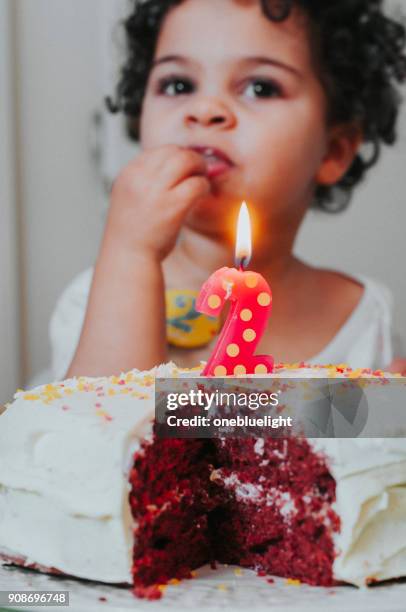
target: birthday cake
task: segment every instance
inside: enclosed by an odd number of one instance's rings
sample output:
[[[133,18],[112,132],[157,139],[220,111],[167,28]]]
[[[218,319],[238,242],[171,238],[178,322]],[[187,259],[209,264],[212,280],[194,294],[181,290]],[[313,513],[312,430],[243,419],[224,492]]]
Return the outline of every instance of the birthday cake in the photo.
[[[225,438],[209,439],[160,439],[153,433],[155,376],[175,377],[198,376],[202,367],[186,370],[169,363],[145,372],[135,370],[114,378],[75,378],[17,393],[0,415],[0,552],[5,562],[97,581],[132,584],[138,596],[159,597],[166,582],[191,576],[194,569],[206,563],[222,562],[255,569],[259,573],[287,577],[315,585],[331,585],[340,582],[362,585],[406,575],[406,440],[402,438],[382,439]],[[385,380],[385,373],[331,366],[278,365],[269,377],[362,376]]]

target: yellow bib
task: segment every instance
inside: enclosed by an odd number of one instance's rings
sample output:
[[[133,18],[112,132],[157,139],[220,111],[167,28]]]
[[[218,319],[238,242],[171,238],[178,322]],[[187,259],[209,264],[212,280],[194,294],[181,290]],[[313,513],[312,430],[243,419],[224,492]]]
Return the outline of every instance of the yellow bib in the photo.
[[[195,310],[195,305],[198,295],[198,291],[192,290],[186,290],[168,289],[165,292],[166,310],[166,325],[167,343],[178,347],[191,348],[207,345],[219,331],[220,327],[220,318],[206,315]]]

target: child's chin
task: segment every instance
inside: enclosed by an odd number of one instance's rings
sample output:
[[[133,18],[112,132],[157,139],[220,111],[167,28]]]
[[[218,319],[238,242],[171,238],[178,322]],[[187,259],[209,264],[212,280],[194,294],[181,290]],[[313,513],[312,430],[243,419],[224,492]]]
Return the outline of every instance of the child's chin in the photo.
[[[205,217],[208,215],[218,217],[220,213],[222,217],[227,210],[229,213],[231,209],[237,212],[243,198],[235,197],[230,197],[220,189],[212,191],[209,195],[199,200],[191,210],[191,214],[200,216],[201,215]]]
[[[187,217],[187,224],[195,229],[209,231],[213,233],[220,234],[224,233],[229,234],[235,232],[235,225],[241,201],[235,199],[232,201],[226,198],[216,197],[210,197],[199,202],[192,208]]]

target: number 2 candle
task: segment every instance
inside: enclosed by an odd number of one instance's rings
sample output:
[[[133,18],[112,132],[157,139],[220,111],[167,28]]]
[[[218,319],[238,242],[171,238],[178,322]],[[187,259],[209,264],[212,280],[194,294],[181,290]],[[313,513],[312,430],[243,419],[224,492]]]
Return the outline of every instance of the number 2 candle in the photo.
[[[254,355],[255,350],[266,328],[272,307],[272,294],[268,283],[258,272],[245,270],[251,257],[251,233],[250,220],[247,205],[243,201],[238,220],[235,259],[237,268],[223,267],[214,272],[203,285],[196,302],[196,310],[211,316],[218,316],[228,299],[231,303],[230,310],[215,347],[202,373],[205,376],[219,376],[270,373],[273,369],[273,357],[269,355]]]

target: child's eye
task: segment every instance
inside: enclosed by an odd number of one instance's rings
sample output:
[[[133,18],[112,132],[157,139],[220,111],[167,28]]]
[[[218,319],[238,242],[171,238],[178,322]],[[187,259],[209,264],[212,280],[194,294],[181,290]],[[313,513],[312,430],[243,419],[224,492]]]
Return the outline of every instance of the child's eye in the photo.
[[[172,77],[165,77],[159,80],[157,90],[159,94],[164,94],[170,96],[175,96],[187,94],[194,92],[194,84],[190,79],[181,77]]]
[[[278,97],[282,96],[282,90],[280,86],[272,80],[264,79],[256,79],[250,81],[244,89],[246,95],[251,98],[267,98]]]

